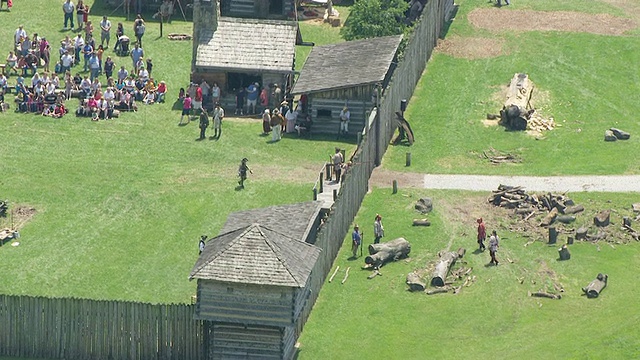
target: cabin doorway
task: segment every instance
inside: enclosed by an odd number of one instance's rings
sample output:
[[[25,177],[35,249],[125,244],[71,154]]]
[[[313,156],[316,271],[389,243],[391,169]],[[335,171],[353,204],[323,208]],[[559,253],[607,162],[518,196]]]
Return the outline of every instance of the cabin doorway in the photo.
[[[262,76],[258,74],[234,73],[228,73],[227,78],[227,91],[233,91],[238,89],[242,87],[246,88],[251,84],[256,82],[260,84],[262,83]]]

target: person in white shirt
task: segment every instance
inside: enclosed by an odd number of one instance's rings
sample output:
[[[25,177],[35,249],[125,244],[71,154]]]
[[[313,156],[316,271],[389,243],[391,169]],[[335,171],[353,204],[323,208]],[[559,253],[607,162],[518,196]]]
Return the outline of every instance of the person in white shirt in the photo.
[[[0,73],[0,94],[4,94],[7,92],[8,88],[8,86],[7,79],[3,73]]]
[[[350,112],[347,106],[346,106],[341,110],[340,115],[340,132],[343,136],[348,134],[348,127],[350,119]]]
[[[491,259],[490,264],[494,264],[497,266],[499,263],[496,257],[496,254],[499,247],[499,238],[496,231],[494,230],[493,230],[489,241],[489,245],[490,255]]]
[[[113,102],[115,98],[115,94],[112,88],[110,87],[108,87],[105,91],[103,96],[106,101],[110,104],[113,104]]]
[[[149,78],[149,74],[147,70],[143,67],[141,67],[138,73],[138,77],[144,82],[147,82]]]
[[[57,75],[55,75],[51,78],[51,82],[56,89],[60,87],[60,80]]]
[[[81,82],[80,85],[81,90],[84,92],[84,96],[85,98],[89,96],[91,93],[91,81],[90,81],[88,76],[85,76]]]
[[[376,214],[374,224],[374,234],[375,238],[374,240],[374,244],[379,244],[380,240],[384,235],[384,228],[381,221],[382,221],[382,217],[378,214]]]
[[[297,122],[298,112],[291,108],[289,108],[286,113],[285,115],[285,119],[287,120],[286,128],[286,132],[288,133],[292,133],[296,131],[295,126],[296,120]]]
[[[153,92],[148,92],[145,96],[143,100],[144,103],[147,104],[153,104],[155,101],[155,93]]]
[[[24,29],[24,25],[20,25],[18,29],[16,29],[14,38],[15,40],[15,44],[17,45],[21,43],[22,39],[27,38],[27,33]]]
[[[72,30],[74,30],[74,17],[75,7],[74,3],[70,0],[66,0],[62,7],[64,15],[64,30],[67,30],[68,28],[67,26],[70,19],[71,29]]]
[[[70,70],[72,65],[73,65],[74,60],[73,56],[70,55],[68,51],[65,51],[65,52],[61,59],[61,71],[63,74]]]
[[[45,92],[47,95],[51,95],[55,93],[56,88],[51,82],[47,82],[49,83],[46,83]]]
[[[124,81],[128,76],[129,75],[127,69],[126,71],[125,66],[121,66],[120,70],[117,73],[117,77],[118,81]]]
[[[80,53],[82,50],[85,44],[85,42],[80,33],[79,33],[75,39],[74,41],[75,53],[75,59],[76,63],[80,63]]]

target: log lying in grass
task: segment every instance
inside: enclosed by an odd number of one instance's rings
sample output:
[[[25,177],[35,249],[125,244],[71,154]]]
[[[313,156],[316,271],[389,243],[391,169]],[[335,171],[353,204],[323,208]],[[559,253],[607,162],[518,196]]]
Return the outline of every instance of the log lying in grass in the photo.
[[[456,252],[452,251],[443,253],[440,258],[440,259],[436,265],[432,275],[431,281],[431,285],[434,286],[441,287],[445,285],[445,281],[448,274],[451,268],[459,258],[463,257],[466,250],[461,248]]]
[[[376,268],[378,268],[390,261],[395,261],[407,257],[411,250],[411,245],[405,238],[398,238],[388,242],[376,244],[371,244],[368,248],[370,255],[365,258],[365,264],[372,265]]]
[[[602,290],[606,287],[608,279],[608,275],[599,273],[595,279],[587,286],[581,289],[586,294],[588,298],[594,298],[598,297]]]
[[[530,293],[530,296],[535,297],[541,297],[553,299],[560,299],[563,297],[559,294],[554,294],[543,292],[533,292],[535,293]]]
[[[407,277],[406,281],[410,291],[424,291],[426,287],[426,282],[422,279],[418,273],[414,271],[408,274]]]
[[[425,218],[426,219],[413,219],[412,226],[430,226],[431,224],[429,220]]]
[[[556,218],[558,214],[558,212],[557,208],[554,207],[543,219],[540,224],[540,226],[547,226],[551,225]]]

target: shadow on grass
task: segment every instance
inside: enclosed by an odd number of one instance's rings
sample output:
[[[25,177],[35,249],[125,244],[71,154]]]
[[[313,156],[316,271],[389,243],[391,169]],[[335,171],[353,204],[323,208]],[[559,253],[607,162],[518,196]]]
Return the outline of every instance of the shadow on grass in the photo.
[[[176,99],[176,100],[173,104],[171,109],[174,110],[182,110],[183,102],[178,99]]]
[[[450,20],[445,23],[442,28],[440,34],[440,39],[444,39],[446,36],[457,14],[459,7],[459,5],[455,4],[451,14]],[[489,1],[492,2],[493,0]]]
[[[485,252],[479,249],[477,249],[471,254],[478,255],[483,253]]]
[[[239,185],[234,188],[236,190],[234,191],[239,191],[244,190],[244,186],[241,186]]]

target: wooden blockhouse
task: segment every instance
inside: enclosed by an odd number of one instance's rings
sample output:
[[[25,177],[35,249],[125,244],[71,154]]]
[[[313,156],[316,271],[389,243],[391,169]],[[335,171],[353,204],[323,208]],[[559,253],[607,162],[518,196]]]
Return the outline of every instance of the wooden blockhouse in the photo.
[[[230,17],[219,15],[216,1],[194,0],[194,29],[191,80],[199,84],[204,78],[210,84],[217,83],[224,95],[233,95],[233,89],[244,87],[256,82],[263,86],[286,83],[293,73],[295,57],[295,46],[300,37],[296,21]]]
[[[319,224],[320,202],[310,202],[290,205],[276,206],[239,212],[230,215],[219,236],[209,240],[190,274],[190,279],[198,279],[195,319],[206,320],[208,359],[242,358],[247,359],[293,359],[296,353],[295,344],[297,340],[296,327],[309,296],[312,270],[322,250],[310,243],[310,238],[315,236],[315,230]]]
[[[380,84],[385,89],[397,63],[396,59],[398,47],[402,39],[401,35],[353,41],[314,47],[310,53],[292,89],[292,95],[308,94],[308,110],[314,122],[313,133],[337,134],[339,130],[339,115],[344,106],[348,106],[350,113],[349,134],[355,134],[361,132],[369,113],[375,105],[376,84]]]
[[[238,17],[242,17],[260,19],[280,19],[295,18],[294,14],[295,10],[295,2],[292,0],[220,0],[221,16]]]

